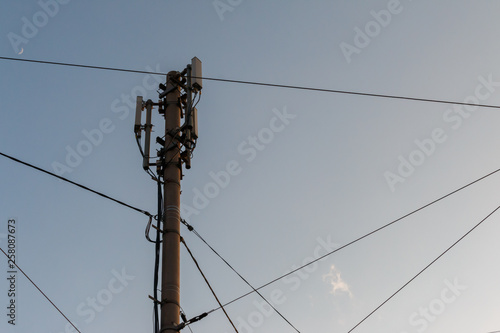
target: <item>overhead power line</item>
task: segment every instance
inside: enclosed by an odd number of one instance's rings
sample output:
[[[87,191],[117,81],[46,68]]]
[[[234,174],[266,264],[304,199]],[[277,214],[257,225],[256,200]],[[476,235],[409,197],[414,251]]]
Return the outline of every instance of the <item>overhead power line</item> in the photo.
[[[322,92],[360,96],[393,99],[413,101],[452,105],[473,106],[478,107],[500,109],[500,106],[487,104],[477,104],[446,100],[415,97],[371,93],[321,88],[279,84],[261,82],[238,80],[218,78],[208,77],[197,77],[193,76],[193,78],[199,78],[204,80],[251,85],[264,86],[270,87]],[[123,72],[141,74],[162,75],[164,76],[168,74],[166,73],[150,71],[136,70],[98,66],[77,64],[28,59],[23,59],[0,56],[0,60],[4,60],[53,65],[65,66],[92,69]]]
[[[81,188],[85,190],[93,193],[124,206],[144,214],[151,218],[152,214],[146,211],[130,205],[124,202],[92,189],[86,186],[80,184],[58,175],[26,162],[20,160],[4,153],[0,152],[0,155],[19,163],[49,175],[57,178],[64,181]]]
[[[320,257],[270,281],[257,288],[252,288],[253,290],[238,297],[210,311],[211,312],[218,310],[243,298],[296,272],[355,243],[384,229],[444,199],[470,186],[499,172],[500,168],[467,184],[433,201],[418,208],[407,214],[384,225],[348,243]],[[108,196],[104,194],[77,183],[33,165],[25,162],[6,154],[0,152],[0,155],[10,159],[16,162],[32,168],[62,180],[79,187],[134,210],[142,213],[150,217],[152,216],[149,212],[127,204],[121,201]],[[488,217],[500,208],[500,206],[472,229],[469,232],[469,233],[485,220]],[[450,247],[447,251],[457,243],[463,239],[468,233]],[[435,260],[439,259],[444,253]],[[401,288],[402,290],[406,285]],[[428,268],[427,266],[424,270]]]
[[[253,288],[253,290],[240,296],[225,304],[222,306],[226,306],[235,302],[243,298],[296,272],[312,264],[341,250],[390,226],[446,198],[466,188],[499,172],[500,168],[499,168],[445,195],[418,208],[407,214],[400,217],[354,240],[320,257],[270,281],[257,288]],[[8,158],[16,162],[30,167],[47,174],[65,181],[108,199],[116,202],[134,210],[142,213],[148,216],[152,216],[149,212],[145,211],[108,196],[84,186],[45,170],[0,152],[0,155]],[[212,312],[221,309],[221,307],[209,311]]]
[[[206,283],[213,295],[220,307],[223,311],[228,320],[234,329],[236,333],[238,333],[238,331],[236,327],[227,313],[217,296],[215,292],[211,286],[202,270],[194,256],[191,251],[182,237],[181,236],[181,241],[182,243],[185,247],[196,266]]]
[[[351,329],[347,333],[351,332],[372,315],[385,304],[413,281],[431,266],[460,242],[471,233],[484,222],[496,212],[500,209],[500,205],[497,207],[478,223],[468,231],[450,246],[439,255],[426,266],[421,270],[407,282],[395,292],[391,295],[378,306]]]
[[[66,320],[70,324],[71,324],[76,331],[80,333],[82,333],[80,331],[71,321],[55,304],[37,285],[18,265],[15,261],[8,261],[13,263],[16,267],[31,283],[51,304]],[[10,259],[6,252],[1,248],[0,247],[0,251],[10,260]]]
[[[65,66],[82,68],[91,69],[95,69],[111,71],[115,71],[132,73],[141,74],[166,75],[165,73],[154,72],[150,71],[136,70],[125,69],[106,67],[100,66],[86,65],[70,63],[56,62],[39,60],[29,59],[24,59],[8,57],[0,57],[1,60],[18,61],[23,62],[54,65]]]
[[[323,259],[341,250],[362,240],[414,214],[456,193],[470,186],[495,174],[499,172],[500,168],[465,185],[457,189],[414,210],[409,213],[398,218],[366,234],[342,246],[295,269],[272,280],[264,284],[257,288],[253,291],[248,292],[240,296],[223,305],[226,306],[239,300],[253,293],[258,290],[262,289],[294,273]],[[211,310],[214,311],[219,309],[219,308]]]
[[[194,227],[181,218],[181,222],[186,226],[188,230],[192,232],[204,243],[209,247],[211,251],[217,255],[232,271],[239,276],[241,280],[242,280],[256,293],[280,316],[285,322],[297,332],[300,333],[300,332],[281,312],[270,302],[251,284],[225,259],[202,237]]]

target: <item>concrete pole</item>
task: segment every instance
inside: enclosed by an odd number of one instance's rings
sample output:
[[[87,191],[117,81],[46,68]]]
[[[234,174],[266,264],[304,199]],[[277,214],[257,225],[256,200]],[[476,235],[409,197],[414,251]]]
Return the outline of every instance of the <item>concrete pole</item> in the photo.
[[[180,332],[174,328],[180,321],[180,190],[181,166],[179,150],[179,144],[176,139],[172,140],[172,132],[180,127],[181,110],[179,98],[180,96],[180,88],[172,89],[176,84],[170,79],[180,73],[173,71],[168,73],[166,91],[170,91],[165,97],[167,104],[165,110],[165,140],[167,144],[171,142],[166,148],[165,158],[164,175],[164,209],[162,253],[162,278],[161,289],[162,293],[161,300],[162,301],[161,310],[160,332],[165,333]]]

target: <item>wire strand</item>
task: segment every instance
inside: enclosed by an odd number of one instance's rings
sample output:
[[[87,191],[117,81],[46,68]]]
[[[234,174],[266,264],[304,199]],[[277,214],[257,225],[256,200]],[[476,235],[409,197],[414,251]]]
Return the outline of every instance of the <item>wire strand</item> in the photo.
[[[239,300],[247,296],[296,272],[297,271],[302,269],[355,243],[388,227],[440,201],[470,186],[495,174],[499,172],[500,168],[465,185],[431,202],[418,208],[411,212],[376,229],[342,246],[318,258],[274,279],[267,283],[247,293],[242,295],[223,305],[226,306]],[[149,216],[152,215],[148,212],[132,206],[84,186],[45,170],[0,152],[0,155],[8,158],[14,161],[35,169],[65,181],[118,203]],[[221,307],[211,310],[214,311],[220,309]]]
[[[230,264],[198,233],[196,229],[189,224],[183,219],[180,221],[187,227],[189,231],[193,232],[197,237],[211,249],[211,251],[215,253],[233,272],[239,276],[241,280],[242,280],[256,293],[285,321],[297,332],[300,333],[300,331],[277,309],[252,285]]]
[[[207,77],[199,77],[191,76],[197,78],[213,81],[263,86],[280,88],[295,89],[311,91],[353,95],[371,97],[396,99],[425,102],[479,107],[500,109],[500,106],[485,104],[476,104],[445,100],[391,95],[328,89],[268,83]],[[117,68],[56,62],[28,59],[22,59],[6,57],[0,57],[1,60],[6,60],[45,64],[104,70],[115,71],[139,74],[166,75],[166,73],[148,71]],[[443,197],[384,226],[341,247],[283,276],[267,284],[255,289],[220,256],[219,257],[245,281],[256,292],[261,296],[258,290],[282,278],[299,270],[364,238],[387,227],[392,224],[446,197]],[[0,155],[53,176],[108,199],[149,216],[152,215],[148,212],[140,209],[113,198],[67,179],[2,153]],[[198,235],[198,236],[203,241],[218,255],[220,255],[207,243]],[[406,284],[390,297],[387,301],[403,288],[408,284]],[[461,189],[473,184],[474,182],[467,185]],[[457,192],[458,190],[448,194],[450,195]],[[233,303],[229,301],[226,305]],[[409,284],[413,279],[408,282]],[[249,295],[250,293],[243,296]]]
[[[70,63],[58,62],[48,61],[29,59],[24,59],[0,56],[1,61],[2,60],[16,61],[32,63],[45,64],[63,66],[83,68],[90,69],[95,69],[113,71],[125,72],[139,74],[167,75],[165,73],[153,72],[151,71],[135,70],[116,68],[100,66],[86,65]]]
[[[82,332],[72,323],[72,322],[55,304],[35,283],[18,265],[15,261],[10,260],[10,259],[6,252],[1,248],[0,247],[0,251],[11,261],[8,262],[12,262],[16,267],[31,283],[50,303],[66,320],[69,324],[71,324],[76,331],[80,333]]]
[[[232,321],[224,308],[224,307],[219,300],[213,289],[207,279],[200,267],[197,261],[190,250],[183,238],[181,236],[181,241],[185,247],[192,259],[206,283],[220,307],[222,309],[228,320],[231,324],[236,332],[238,333],[238,331],[236,327]]]
[[[26,162],[20,160],[4,153],[0,152],[0,155],[5,157],[13,161],[24,165],[44,173],[57,178],[64,181],[81,188],[85,190],[93,193],[124,206],[146,215],[149,217],[153,216],[149,212],[136,207],[130,205],[124,202],[92,189],[86,186],[80,184],[58,175]]]
[[[319,88],[300,86],[280,84],[229,79],[198,76],[190,76],[193,78],[197,78],[209,81],[213,81],[251,85],[263,86],[279,88],[294,89],[310,91],[344,94],[369,97],[383,98],[405,100],[452,105],[473,106],[485,108],[489,108],[500,109],[500,106],[496,105],[482,104],[477,104],[453,101],[437,99],[424,98],[392,95],[361,92],[342,90]],[[161,75],[165,76],[167,73],[149,71],[137,70],[99,66],[85,65],[70,63],[57,62],[29,59],[23,59],[0,56],[0,60],[18,61],[23,62],[54,65],[93,69],[113,71],[141,74]]]
[[[407,282],[378,306],[351,329],[346,333],[350,333],[360,325],[373,314],[401,291],[425,271],[442,257],[460,242],[471,233],[484,222],[496,212],[500,209],[500,205],[497,207],[478,223],[468,231],[450,246],[433,260],[426,266],[415,275]]]
[[[495,174],[500,172],[500,169],[498,169],[465,185],[457,189],[414,210],[409,213],[398,218],[366,234],[338,248],[295,269],[272,280],[255,289],[259,290],[272,284],[308,266],[341,250],[362,240],[414,214],[446,198],[470,186]],[[224,304],[226,306],[235,302],[255,292],[251,291],[236,298],[231,301]],[[216,308],[211,311],[217,311],[220,308]]]
[[[193,331],[190,326],[190,324],[185,325],[187,326],[191,333],[193,333]],[[183,312],[185,316],[185,311],[184,310],[180,305],[180,308],[182,312],[182,314]]]

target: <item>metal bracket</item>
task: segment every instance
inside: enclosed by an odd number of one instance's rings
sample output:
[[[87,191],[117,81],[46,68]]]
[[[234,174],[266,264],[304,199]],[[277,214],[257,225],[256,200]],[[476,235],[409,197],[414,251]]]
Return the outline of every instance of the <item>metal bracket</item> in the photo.
[[[147,296],[155,303],[161,305],[168,304],[172,304],[177,305],[180,309],[180,307],[179,303],[173,300],[168,300],[168,299],[161,301],[160,301],[156,299],[150,295]]]
[[[165,179],[164,182],[167,183],[172,183],[176,184],[180,187],[181,186],[180,182],[177,181],[169,178],[167,179]]]
[[[162,305],[161,304],[161,302],[150,295],[148,295],[149,299],[151,299],[154,303]]]
[[[174,233],[180,236],[180,232],[178,230],[174,229],[166,229],[162,230],[162,233]]]
[[[151,226],[155,229],[161,232],[162,233],[164,233],[164,231],[156,226],[152,224]]]
[[[161,305],[168,304],[173,304],[179,307],[180,309],[180,304],[177,302],[173,300],[170,300],[166,299],[164,300],[160,303]]]
[[[160,329],[159,333],[162,333],[166,331],[172,331],[176,332],[183,328],[184,328],[185,325],[181,324],[178,325],[169,327],[167,327]]]

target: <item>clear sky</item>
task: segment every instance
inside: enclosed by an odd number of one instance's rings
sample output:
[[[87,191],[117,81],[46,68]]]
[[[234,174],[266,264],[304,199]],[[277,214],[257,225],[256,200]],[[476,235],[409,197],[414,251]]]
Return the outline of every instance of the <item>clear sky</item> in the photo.
[[[500,110],[490,108],[456,107],[451,105],[205,81],[199,109],[199,138],[191,169],[183,171],[182,192],[183,215],[253,286],[258,286],[351,241],[500,167]],[[380,0],[366,2],[273,0],[167,1],[109,1],[45,0],[2,2],[0,56],[164,72],[184,69],[194,55],[203,61],[203,76],[371,93],[500,105],[499,3],[495,1],[455,1]],[[17,263],[83,332],[152,332],[153,245],[144,239],[146,216],[41,173],[0,157],[0,247],[7,249],[8,220],[15,217]],[[0,60],[0,150],[153,213],[156,209],[156,185],[141,168],[142,160],[133,138],[133,104],[137,95],[157,100],[156,87],[163,77]],[[500,174],[493,176],[267,287],[261,291],[300,332],[347,332],[499,205]],[[500,214],[494,214],[353,331],[360,333],[413,333],[428,332],[485,333],[500,330],[499,246]],[[6,260],[0,258],[0,332],[66,332],[66,321],[23,276],[16,277],[16,326],[7,323],[9,277]],[[221,300],[227,303],[250,289],[193,235],[183,228],[183,235]],[[228,306],[227,311],[242,332],[295,332],[254,293]],[[189,318],[218,307],[188,255],[183,249],[181,305]],[[192,332],[232,332],[232,328],[220,310],[192,326]],[[226,182],[213,180],[235,162],[238,167]],[[161,117],[155,116],[156,133],[162,133]]]

